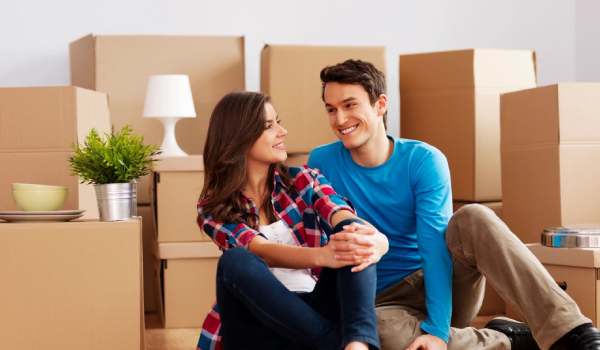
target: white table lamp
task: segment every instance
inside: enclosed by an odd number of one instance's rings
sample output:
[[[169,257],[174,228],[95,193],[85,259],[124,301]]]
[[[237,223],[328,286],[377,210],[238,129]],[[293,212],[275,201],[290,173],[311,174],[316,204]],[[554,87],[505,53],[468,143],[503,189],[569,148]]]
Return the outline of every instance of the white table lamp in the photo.
[[[180,118],[195,118],[196,116],[189,78],[187,75],[154,75],[149,77],[143,115],[146,118],[156,118],[162,121],[164,128],[164,138],[161,147],[162,152],[161,156],[188,156],[178,145],[175,136],[175,125]]]

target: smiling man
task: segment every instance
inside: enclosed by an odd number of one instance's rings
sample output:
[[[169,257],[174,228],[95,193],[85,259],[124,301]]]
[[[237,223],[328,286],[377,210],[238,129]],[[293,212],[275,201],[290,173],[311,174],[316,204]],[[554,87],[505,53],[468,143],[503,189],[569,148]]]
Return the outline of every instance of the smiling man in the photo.
[[[387,103],[385,76],[371,64],[357,60],[350,60],[321,70],[322,96],[332,129],[340,141],[316,148],[310,154],[308,166],[319,169],[331,182],[336,191],[352,201],[359,214],[389,238],[389,251],[377,264],[377,286],[378,328],[382,350],[401,349],[537,349],[536,341],[542,349],[600,349],[600,332],[582,315],[573,300],[557,286],[539,262],[492,211],[480,205],[466,205],[453,216],[450,175],[446,158],[439,150],[422,142],[392,137],[386,134]],[[483,331],[468,327],[481,307],[486,277],[530,325],[506,319],[492,320]],[[354,249],[352,233],[342,233],[331,239],[348,240],[347,251]]]

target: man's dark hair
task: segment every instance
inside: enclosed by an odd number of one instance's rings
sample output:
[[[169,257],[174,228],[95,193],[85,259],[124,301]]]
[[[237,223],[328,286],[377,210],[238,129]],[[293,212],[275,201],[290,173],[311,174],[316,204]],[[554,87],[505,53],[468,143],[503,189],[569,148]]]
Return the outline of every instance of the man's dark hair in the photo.
[[[381,94],[386,94],[386,84],[385,75],[380,71],[371,63],[359,60],[354,60],[350,59],[332,66],[327,66],[320,72],[320,76],[322,83],[322,98],[324,102],[324,92],[326,84],[332,82],[336,82],[342,84],[360,84],[368,94],[371,104],[373,107]],[[387,110],[383,116],[383,121],[385,129],[387,130]]]

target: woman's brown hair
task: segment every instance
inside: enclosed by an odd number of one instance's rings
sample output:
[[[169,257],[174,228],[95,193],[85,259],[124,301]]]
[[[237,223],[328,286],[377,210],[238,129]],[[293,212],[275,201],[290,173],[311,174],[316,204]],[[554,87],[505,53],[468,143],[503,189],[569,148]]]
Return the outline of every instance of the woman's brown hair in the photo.
[[[241,190],[247,178],[247,155],[249,150],[266,129],[266,117],[265,104],[271,101],[269,96],[258,92],[238,91],[227,94],[221,99],[213,111],[210,119],[207,138],[204,150],[205,180],[203,189],[200,198],[203,211],[211,214],[215,221],[225,223],[245,223],[251,227],[258,229],[258,217],[244,211],[240,198]],[[262,203],[256,203],[258,207],[264,208],[267,218],[272,222],[277,221],[271,201],[271,194],[274,189],[274,171],[277,170],[284,184],[289,188],[293,188],[293,183],[286,166],[282,163],[275,163],[270,166],[265,189],[268,194]]]

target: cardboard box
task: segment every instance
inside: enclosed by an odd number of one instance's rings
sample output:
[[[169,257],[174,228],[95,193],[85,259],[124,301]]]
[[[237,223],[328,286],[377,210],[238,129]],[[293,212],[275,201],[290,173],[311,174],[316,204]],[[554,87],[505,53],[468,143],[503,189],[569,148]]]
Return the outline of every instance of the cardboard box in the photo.
[[[203,187],[204,177],[204,167],[202,155],[183,157],[160,157],[153,172],[153,183],[151,188],[152,196],[152,205],[156,219],[157,231],[157,239],[158,243],[171,242],[184,242],[211,241],[211,238],[202,232],[196,222],[197,214],[197,205]]]
[[[484,299],[478,315],[495,315],[504,314],[506,309],[505,307],[506,303],[490,283],[486,280],[485,292]],[[488,203],[478,203],[493,210],[496,215],[502,220],[502,202],[490,202]],[[460,208],[465,205],[473,203],[458,202],[454,201],[453,204],[453,211],[456,212]]]
[[[285,162],[283,163],[287,166],[296,167],[302,167],[307,164],[308,160],[309,154],[288,154],[288,156]]]
[[[141,217],[143,225],[143,258],[144,302],[144,310],[146,313],[151,312],[156,312],[156,305],[154,285],[154,273],[152,267],[154,256],[152,252],[153,247],[152,243],[155,238],[156,240],[156,226],[154,217],[150,205],[141,205],[137,207],[137,215]]]
[[[148,79],[149,75],[166,74],[184,74],[189,75],[197,117],[181,120],[176,124],[176,138],[181,148],[189,154],[202,154],[210,116],[215,105],[224,95],[232,91],[245,89],[244,57],[244,37],[182,36],[97,36],[89,35],[70,44],[70,64],[71,84],[107,93],[110,101],[110,111],[115,128],[119,129],[128,124],[132,124],[135,132],[144,136],[148,144],[161,144],[164,136],[162,122],[149,118],[142,118]],[[148,194],[149,178],[143,178],[138,186],[138,204],[150,204]]]
[[[145,349],[142,277],[141,220],[136,219],[119,222],[78,221],[62,223],[0,223],[0,342],[0,349],[25,349],[38,348],[42,345],[44,349],[77,349],[118,350]]]
[[[503,213],[505,224],[525,243],[539,243],[541,233],[545,228],[582,223],[600,223],[600,150],[600,83],[563,83],[555,85],[506,94],[502,96],[502,149]]]
[[[600,310],[597,306],[600,299],[600,274],[598,269],[600,268],[600,248],[564,248],[546,247],[539,244],[528,244],[527,246],[530,250],[539,260],[544,266],[556,282],[566,283],[566,293],[576,302],[584,316],[592,320],[594,326],[598,327],[598,322],[600,319]],[[521,319],[514,310],[507,305],[507,316],[516,319]]]
[[[157,306],[159,320],[165,328],[200,328],[207,314],[216,300],[216,269],[221,252],[213,242],[173,243],[162,243],[154,242],[154,249],[155,257],[154,266],[156,277],[155,286],[158,297]]]
[[[261,91],[271,96],[273,104],[278,115],[282,117],[283,125],[289,132],[286,138],[286,150],[291,153],[307,153],[317,146],[337,141],[337,138],[331,129],[325,107],[321,97],[322,84],[320,80],[320,71],[327,66],[337,64],[349,59],[359,59],[373,63],[378,69],[385,73],[386,69],[386,47],[311,46],[268,45],[263,48],[261,56]]]
[[[400,56],[401,134],[403,138],[421,140],[436,147],[446,155],[452,178],[453,196],[455,200],[477,202],[502,201],[500,159],[500,93],[536,87],[536,66],[535,53],[531,51],[503,50],[476,50],[467,50],[407,55]]]
[[[85,218],[90,219],[98,218],[96,197],[93,185],[79,184],[78,176],[72,176],[67,156],[72,154],[71,143],[82,142],[92,128],[97,128],[99,132],[110,132],[110,119],[106,94],[74,87],[32,87],[28,88],[0,88],[0,211],[19,211],[12,197],[11,183],[28,183],[64,186],[69,187],[69,196],[62,210],[86,209]]]

